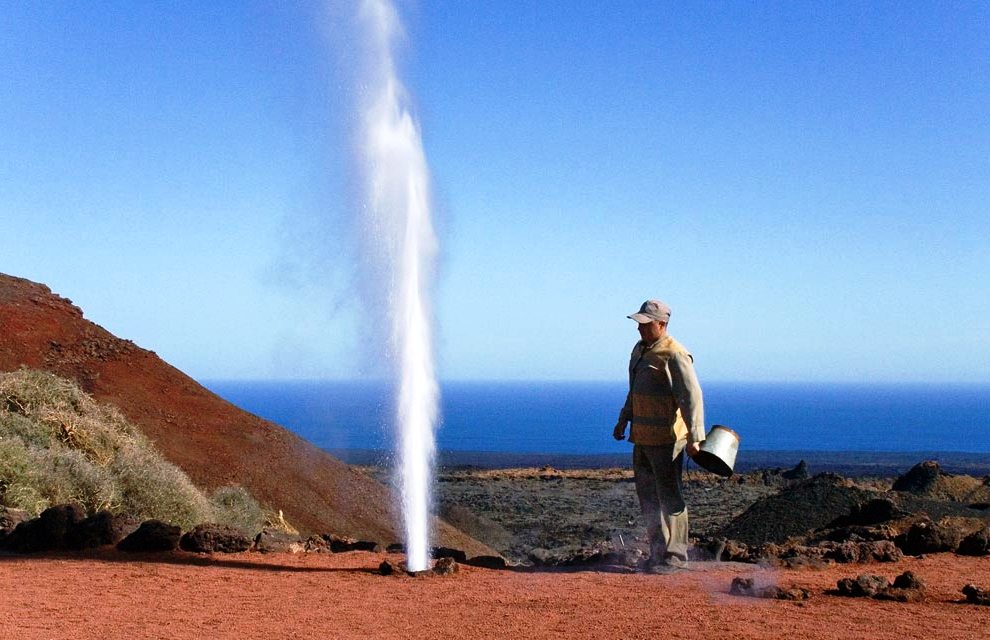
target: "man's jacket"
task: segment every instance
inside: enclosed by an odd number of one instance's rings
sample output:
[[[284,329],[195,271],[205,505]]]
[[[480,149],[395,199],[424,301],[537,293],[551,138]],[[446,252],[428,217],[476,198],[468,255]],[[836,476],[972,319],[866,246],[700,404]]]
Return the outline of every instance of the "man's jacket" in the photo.
[[[631,422],[630,441],[641,445],[658,445],[676,443],[674,457],[682,450],[687,441],[702,442],[705,438],[702,392],[693,367],[693,357],[684,347],[670,336],[666,335],[648,348],[641,340],[633,347],[629,367],[629,391],[620,418]]]

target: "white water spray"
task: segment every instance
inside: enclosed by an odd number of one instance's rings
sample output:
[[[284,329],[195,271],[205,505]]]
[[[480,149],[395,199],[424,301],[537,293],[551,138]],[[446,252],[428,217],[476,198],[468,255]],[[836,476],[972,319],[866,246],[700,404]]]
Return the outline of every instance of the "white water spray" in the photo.
[[[370,40],[371,72],[363,114],[362,148],[367,182],[367,213],[390,283],[387,307],[392,315],[392,349],[399,366],[399,387],[397,409],[402,504],[408,569],[417,571],[429,568],[431,495],[434,455],[434,437],[439,393],[434,371],[428,293],[438,246],[430,218],[429,173],[419,130],[408,109],[406,92],[398,79],[393,54],[394,39],[401,31],[398,15],[388,0],[364,0],[360,9]]]

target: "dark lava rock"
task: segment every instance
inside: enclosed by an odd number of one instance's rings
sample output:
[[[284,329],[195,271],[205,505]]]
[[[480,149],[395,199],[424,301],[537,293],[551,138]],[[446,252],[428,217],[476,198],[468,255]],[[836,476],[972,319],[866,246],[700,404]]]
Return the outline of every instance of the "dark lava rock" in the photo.
[[[818,568],[826,565],[823,557],[826,549],[816,546],[807,546],[791,543],[780,545],[769,543],[748,549],[748,556],[739,558],[738,561],[793,568]]]
[[[851,597],[870,597],[875,599],[902,602],[919,602],[923,600],[925,595],[925,584],[912,572],[908,571],[896,577],[891,585],[881,576],[866,574],[862,574],[855,579],[845,578],[838,581],[836,594]]]
[[[823,473],[783,489],[777,494],[760,499],[718,532],[717,537],[736,540],[751,546],[768,542],[781,543],[794,536],[800,536],[826,526],[840,517],[848,515],[853,509],[877,496],[873,493],[853,486],[850,482],[835,474]]]
[[[304,551],[308,552],[323,553],[331,553],[332,551],[330,542],[326,537],[318,535],[313,535],[306,539],[306,540],[303,544]]]
[[[982,589],[972,584],[968,584],[963,587],[962,592],[966,597],[966,602],[973,604],[990,606],[990,589]]]
[[[39,518],[26,520],[21,522],[8,534],[3,539],[3,548],[19,553],[32,553],[44,550],[41,528],[41,523]]]
[[[442,576],[451,575],[459,571],[458,563],[452,558],[446,557],[438,560],[432,568],[418,571],[409,571],[402,563],[395,563],[389,560],[385,560],[380,563],[378,571],[381,575],[386,576],[392,575],[413,577]]]
[[[804,545],[791,542],[782,545],[772,544],[762,545],[748,550],[748,555],[739,557],[737,561],[752,562],[759,562],[792,568],[812,568],[824,566],[830,562],[843,563],[854,563],[895,562],[903,558],[901,551],[890,541],[846,542],[823,541],[812,545]]]
[[[735,540],[720,540],[710,547],[713,556],[716,561],[745,562],[753,562],[750,550],[748,546]]]
[[[850,597],[872,597],[889,586],[887,580],[881,576],[869,574],[861,574],[856,579],[848,578],[840,579],[837,584],[837,590],[839,595]]]
[[[970,534],[962,539],[957,549],[957,553],[961,555],[976,556],[983,556],[990,555],[990,528],[985,528],[981,530]]]
[[[328,542],[330,550],[335,553],[340,553],[354,551],[382,552],[382,547],[378,542],[357,539],[348,537],[338,536],[334,534],[324,534],[323,538]]]
[[[768,468],[759,470],[759,480],[766,486],[781,486],[791,484],[797,481],[805,480],[809,478],[808,464],[802,459],[796,466],[790,469],[776,468]]]
[[[925,596],[924,591],[913,589],[901,589],[890,587],[877,594],[874,598],[878,600],[883,600],[908,603],[913,602],[920,602],[924,600]]]
[[[844,526],[820,532],[811,538],[812,540],[842,542],[851,541],[855,542],[874,541],[893,541],[899,534],[898,529],[890,525],[882,524],[877,526],[870,526],[854,525]]]
[[[583,548],[563,547],[551,550],[540,548],[535,548],[530,551],[529,558],[534,565],[546,567],[572,567],[602,563],[605,555],[601,549],[595,548]]]
[[[118,543],[117,548],[122,551],[131,552],[147,552],[170,551],[177,549],[182,532],[180,527],[172,525],[156,520],[149,520],[144,522],[132,533]]]
[[[925,519],[915,523],[902,535],[897,537],[895,541],[905,554],[914,556],[926,553],[953,551],[957,549],[962,539],[962,534],[958,528],[943,525]]]
[[[919,602],[924,599],[925,591],[925,585],[913,572],[909,571],[896,577],[891,585],[874,596],[877,600],[888,600],[900,602]]]
[[[793,586],[789,588],[783,588],[775,585],[757,586],[752,578],[735,577],[732,581],[730,588],[730,594],[739,596],[797,601],[806,600],[810,597],[810,591],[805,588]]]
[[[933,490],[940,478],[948,476],[941,468],[937,461],[929,460],[917,464],[904,474],[897,478],[892,487],[896,491],[901,491],[918,494],[925,494]]]
[[[186,551],[200,553],[234,553],[246,551],[252,546],[252,540],[241,531],[230,526],[213,523],[205,523],[196,526],[180,538],[179,547]]]
[[[897,562],[903,558],[903,553],[893,542],[886,540],[882,541],[829,543],[821,544],[826,550],[822,557],[842,563]]]
[[[892,499],[884,497],[877,497],[869,500],[864,503],[854,506],[847,515],[841,516],[828,525],[833,527],[866,526],[879,524],[909,515],[908,513],[898,508]]]
[[[446,556],[438,559],[435,563],[432,570],[434,574],[441,576],[453,575],[459,571],[459,567],[457,561],[452,557]]]
[[[255,537],[253,550],[262,553],[298,553],[304,551],[304,542],[298,536],[286,533],[282,531],[265,528]]]
[[[70,504],[64,504],[51,507],[43,511],[38,518],[23,521],[17,525],[4,541],[6,547],[16,552],[27,553],[67,548],[67,540],[72,529],[85,518],[85,511],[80,505]]]
[[[386,548],[386,553],[405,553],[405,544],[397,542],[389,544]]]
[[[500,570],[508,568],[506,561],[503,557],[499,556],[486,555],[470,557],[463,563],[472,566],[480,567],[484,568]]]
[[[794,468],[781,473],[781,477],[788,480],[804,480],[810,477],[806,461],[802,459]]]
[[[627,567],[634,568],[639,566],[645,558],[645,553],[641,550],[637,548],[624,547],[623,548],[607,551],[602,555],[602,563],[608,565],[619,567]]]
[[[85,509],[81,505],[73,504],[65,504],[51,507],[43,511],[39,517],[41,521],[43,534],[48,548],[54,549],[65,548],[70,531],[79,523],[85,519],[86,515]]]
[[[30,519],[28,513],[24,510],[0,506],[0,537],[11,533],[20,523]]]
[[[71,549],[78,550],[116,544],[133,532],[140,526],[140,520],[127,516],[116,516],[104,510],[82,520],[71,529],[67,537],[67,546]]]
[[[913,571],[907,571],[895,578],[891,586],[898,589],[925,589],[925,584]]]
[[[465,563],[467,559],[465,552],[461,550],[447,547],[433,547],[431,550],[431,557],[435,559],[440,559],[449,558],[461,563]]]

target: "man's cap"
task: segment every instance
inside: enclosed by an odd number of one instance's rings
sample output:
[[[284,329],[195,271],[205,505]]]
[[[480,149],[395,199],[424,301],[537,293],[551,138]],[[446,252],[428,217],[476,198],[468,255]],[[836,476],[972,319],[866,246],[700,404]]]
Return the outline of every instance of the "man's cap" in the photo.
[[[638,312],[632,314],[627,317],[641,324],[656,321],[667,323],[671,314],[670,308],[664,303],[658,300],[647,300],[641,306]]]

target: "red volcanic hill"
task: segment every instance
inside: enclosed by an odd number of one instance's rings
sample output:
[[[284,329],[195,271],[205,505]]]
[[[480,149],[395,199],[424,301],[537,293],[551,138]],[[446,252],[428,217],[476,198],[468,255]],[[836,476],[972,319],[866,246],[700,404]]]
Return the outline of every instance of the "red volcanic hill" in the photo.
[[[115,405],[154,442],[162,455],[185,471],[196,485],[208,491],[229,484],[245,486],[261,503],[283,511],[288,522],[307,533],[333,533],[387,542],[403,539],[396,528],[401,519],[386,487],[283,428],[247,412],[220,398],[157,356],[85,319],[80,309],[39,283],[0,274],[0,371],[12,371],[24,366],[76,380],[83,389],[100,401]],[[493,553],[489,548],[444,522],[438,521],[439,543],[476,555]]]

